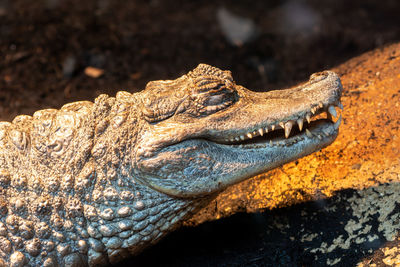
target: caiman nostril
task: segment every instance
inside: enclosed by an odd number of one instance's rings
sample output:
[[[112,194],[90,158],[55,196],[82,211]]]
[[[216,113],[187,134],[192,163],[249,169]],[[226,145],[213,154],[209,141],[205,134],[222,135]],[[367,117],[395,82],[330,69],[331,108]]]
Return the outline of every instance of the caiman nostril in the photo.
[[[311,75],[309,81],[311,84],[314,83],[318,82],[326,78],[327,76],[328,78],[329,72],[327,71],[323,71],[321,72],[315,73]]]

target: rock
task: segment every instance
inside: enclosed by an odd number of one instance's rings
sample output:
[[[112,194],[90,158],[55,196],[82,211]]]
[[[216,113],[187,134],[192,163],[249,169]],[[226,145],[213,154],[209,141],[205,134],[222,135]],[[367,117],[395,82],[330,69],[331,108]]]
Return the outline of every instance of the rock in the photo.
[[[104,70],[97,68],[89,66],[85,68],[84,73],[88,76],[94,78],[98,78],[104,74]]]

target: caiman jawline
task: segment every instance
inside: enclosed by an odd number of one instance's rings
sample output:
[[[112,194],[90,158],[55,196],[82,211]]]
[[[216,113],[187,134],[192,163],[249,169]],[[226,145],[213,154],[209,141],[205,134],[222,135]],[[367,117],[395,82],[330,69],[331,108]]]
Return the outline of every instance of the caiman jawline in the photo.
[[[249,148],[264,147],[268,145],[272,146],[277,145],[282,145],[286,146],[291,145],[306,138],[318,138],[322,140],[325,136],[327,137],[337,132],[341,122],[341,113],[338,118],[335,123],[334,118],[338,117],[338,114],[334,106],[336,106],[343,110],[343,105],[339,102],[336,104],[332,104],[325,107],[324,105],[320,104],[310,109],[310,112],[305,113],[304,117],[300,117],[296,120],[284,120],[268,125],[263,125],[254,129],[245,129],[241,130],[242,133],[235,136],[227,137],[221,140],[221,138],[210,138],[210,141],[223,145],[228,145],[243,148]],[[327,119],[322,119],[322,114],[326,112]],[[297,123],[298,129],[294,127]],[[318,125],[323,127],[315,127]]]

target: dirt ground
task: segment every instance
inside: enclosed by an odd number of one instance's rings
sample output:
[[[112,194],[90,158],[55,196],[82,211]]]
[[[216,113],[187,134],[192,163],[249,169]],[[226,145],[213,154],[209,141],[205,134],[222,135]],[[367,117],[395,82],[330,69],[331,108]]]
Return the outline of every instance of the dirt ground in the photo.
[[[400,41],[400,2],[396,0],[380,1],[365,0],[291,1],[121,1],[102,0],[74,1],[50,0],[34,1],[0,0],[0,120],[10,120],[18,114],[32,115],[35,110],[46,108],[58,108],[69,102],[79,100],[92,100],[100,93],[115,94],[118,90],[139,91],[151,80],[175,78],[193,68],[200,62],[231,70],[237,83],[256,91],[263,91],[290,86],[307,79],[311,73],[325,69],[334,68],[342,63],[367,51]],[[300,232],[303,224],[315,224],[314,230],[332,229],[332,235],[340,235],[340,222],[333,219],[340,216],[344,221],[354,216],[346,211],[345,202],[339,202],[330,217],[318,212],[319,202],[310,202],[264,212],[251,214],[241,213],[217,221],[206,223],[194,228],[185,228],[170,235],[165,241],[124,265],[147,266],[151,264],[162,266],[314,266],[317,261],[303,251],[301,246],[280,231],[267,225],[290,225],[292,233]],[[232,39],[220,20],[223,11],[251,22],[251,38]],[[327,200],[327,206],[355,192],[346,190]],[[335,68],[343,76],[360,65],[366,68],[361,61],[355,65],[350,65],[346,68]],[[370,64],[365,79],[381,70],[381,66]],[[382,246],[384,239],[380,237],[370,244],[373,251]],[[99,68],[103,73],[97,78],[89,73],[87,67]],[[349,259],[361,259],[356,246],[351,252]],[[303,214],[315,214],[305,221],[299,221]],[[292,234],[295,241],[302,236]],[[234,33],[240,31],[232,25]]]
[[[332,67],[356,55],[399,39],[400,22],[398,18],[399,4],[397,0],[387,1],[302,1],[301,5],[288,1],[124,1],[98,0],[78,1],[44,0],[40,1],[2,0],[0,4],[0,120],[11,120],[16,114],[31,114],[36,110],[49,107],[56,108],[65,103],[78,100],[92,100],[100,93],[114,94],[121,89],[130,91],[141,90],[149,80],[174,78],[191,69],[201,62],[231,70],[237,83],[254,90],[268,90],[293,84],[306,78],[313,72]],[[218,8],[225,8],[236,15],[251,19],[259,30],[256,37],[240,46],[230,44],[222,32],[217,19]],[[83,70],[88,66],[104,69],[104,75],[96,79],[86,76]]]

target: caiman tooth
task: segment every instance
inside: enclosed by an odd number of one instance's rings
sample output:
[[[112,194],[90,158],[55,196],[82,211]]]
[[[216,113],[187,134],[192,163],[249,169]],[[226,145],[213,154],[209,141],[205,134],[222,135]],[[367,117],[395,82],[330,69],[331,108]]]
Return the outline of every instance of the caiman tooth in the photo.
[[[317,136],[319,140],[322,140],[322,137],[319,133]]]
[[[340,115],[338,120],[335,122],[334,127],[336,130],[338,129],[341,123],[342,117],[341,115]]]
[[[245,140],[245,138],[242,134],[240,137],[241,140]]]
[[[261,137],[262,136],[263,136],[264,133],[263,128],[260,128],[258,131]]]
[[[237,141],[240,141],[240,138],[239,137],[235,137],[236,142]]]
[[[289,122],[286,122],[284,126],[285,134],[285,138],[288,138],[290,134],[293,124],[291,121],[287,121]]]
[[[315,114],[315,109],[313,108],[311,108],[311,113],[314,114]]]
[[[275,125],[272,125],[271,128],[273,132],[275,129]]]
[[[342,111],[344,107],[343,106],[341,102],[338,102],[338,106]]]
[[[311,120],[311,119],[309,114],[306,114],[306,119],[309,124]]]
[[[285,127],[283,122],[280,122],[279,125],[283,130]]]
[[[250,139],[254,137],[253,136],[251,133],[247,133],[247,137]]]
[[[323,108],[323,103],[321,101],[319,104],[320,109],[321,108]]]
[[[303,125],[303,119],[298,119],[297,122],[298,126],[300,131],[302,131]]]
[[[264,131],[265,129],[265,133],[268,133],[269,129],[268,131],[268,127],[265,127]]]
[[[325,128],[321,131],[327,136],[331,135],[330,134],[329,130]]]
[[[328,111],[332,116],[336,118],[337,116],[336,110],[335,110],[334,106],[329,106]]]
[[[310,138],[312,137],[312,133],[307,129],[304,131],[306,131],[306,135]]]
[[[328,112],[327,113],[327,119],[333,122],[334,122],[334,119],[332,115]]]

